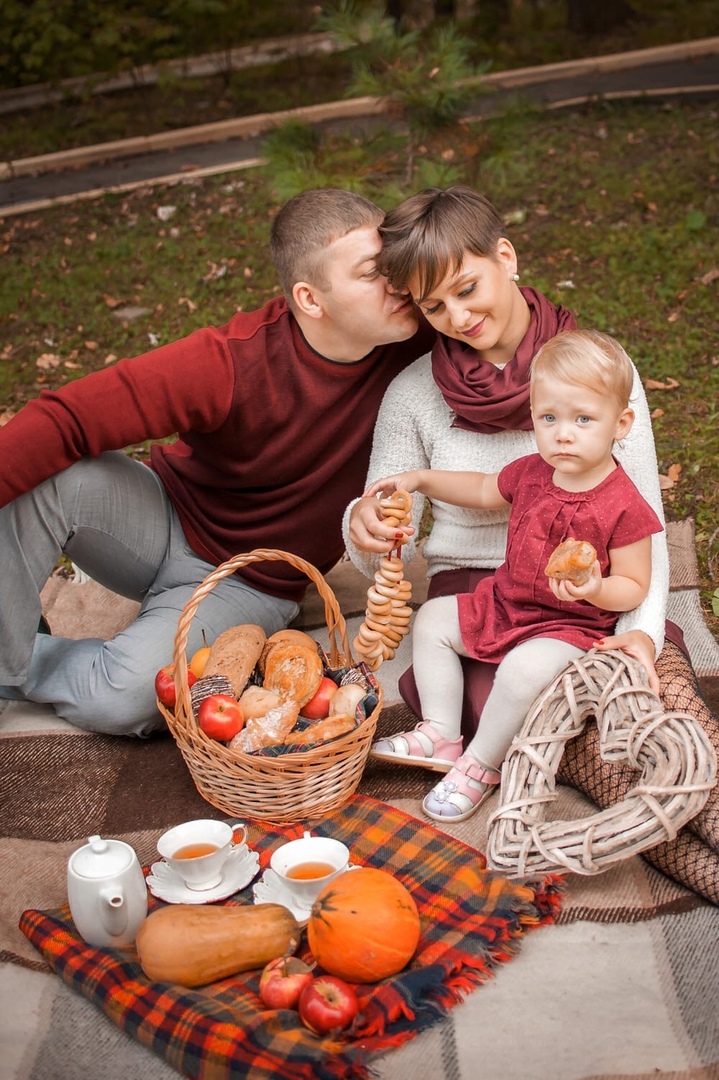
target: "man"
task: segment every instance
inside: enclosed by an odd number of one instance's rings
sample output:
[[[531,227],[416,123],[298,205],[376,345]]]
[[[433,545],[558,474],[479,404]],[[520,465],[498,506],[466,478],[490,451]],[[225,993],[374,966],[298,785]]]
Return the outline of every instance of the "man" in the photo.
[[[186,338],[84,378],[30,402],[0,432],[0,541],[4,571],[0,580],[0,697],[51,703],[57,714],[84,729],[143,736],[164,725],[154,700],[154,674],[171,659],[178,618],[198,583],[223,560],[258,547],[289,550],[327,572],[343,554],[340,520],[346,504],[364,485],[375,418],[385,389],[397,373],[430,347],[432,334],[419,324],[411,300],[391,290],[376,268],[382,210],[354,193],[324,188],[296,195],[279,213],[272,227],[271,251],[285,295],[256,312],[236,314],[225,327],[201,329]],[[271,633],[293,620],[308,580],[285,561],[262,561],[222,580],[201,603],[188,638],[189,653],[231,626],[251,621]],[[39,593],[62,552],[90,576],[113,591],[142,602],[137,620],[110,641],[64,639],[37,632],[41,614]],[[129,458],[121,448],[147,439],[159,440],[177,433],[176,442],[152,445],[150,467]]]

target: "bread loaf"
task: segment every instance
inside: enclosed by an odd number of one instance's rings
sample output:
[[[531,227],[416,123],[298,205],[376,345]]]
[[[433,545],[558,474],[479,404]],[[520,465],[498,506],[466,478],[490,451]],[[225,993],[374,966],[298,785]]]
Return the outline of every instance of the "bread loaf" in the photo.
[[[224,675],[230,680],[235,694],[238,698],[242,695],[249,678],[259,659],[266,640],[266,634],[262,627],[254,624],[242,624],[225,631],[218,636],[211,646],[203,676]]]

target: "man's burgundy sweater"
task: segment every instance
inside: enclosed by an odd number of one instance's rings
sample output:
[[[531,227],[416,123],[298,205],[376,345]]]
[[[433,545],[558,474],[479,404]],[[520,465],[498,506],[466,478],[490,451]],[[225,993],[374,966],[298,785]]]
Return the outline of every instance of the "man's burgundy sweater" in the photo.
[[[395,375],[431,347],[432,336],[425,327],[408,341],[377,347],[363,359],[349,364],[329,361],[309,347],[283,299],[273,300],[258,312],[236,314],[225,327],[201,329],[186,338],[88,376],[57,391],[44,391],[0,430],[0,506],[82,458],[179,433],[174,443],[152,445],[151,462],[177,511],[191,548],[213,565],[257,547],[284,549],[305,558],[325,574],[343,554],[340,520],[347,503],[363,490],[376,414],[384,392]],[[261,562],[242,569],[241,576],[260,589],[284,598],[301,599],[307,578],[283,562]]]

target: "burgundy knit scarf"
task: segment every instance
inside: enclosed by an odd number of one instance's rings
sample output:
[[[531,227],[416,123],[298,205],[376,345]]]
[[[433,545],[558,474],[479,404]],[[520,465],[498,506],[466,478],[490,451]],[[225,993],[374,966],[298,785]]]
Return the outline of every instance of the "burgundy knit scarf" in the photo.
[[[539,348],[561,330],[576,329],[575,316],[562,306],[554,304],[532,287],[522,287],[521,291],[530,309],[530,325],[513,358],[502,369],[482,358],[477,351],[454,339],[438,336],[432,352],[432,369],[434,379],[448,405],[456,413],[452,426],[490,435],[505,430],[530,430],[532,426],[529,402],[529,370],[531,362]]]

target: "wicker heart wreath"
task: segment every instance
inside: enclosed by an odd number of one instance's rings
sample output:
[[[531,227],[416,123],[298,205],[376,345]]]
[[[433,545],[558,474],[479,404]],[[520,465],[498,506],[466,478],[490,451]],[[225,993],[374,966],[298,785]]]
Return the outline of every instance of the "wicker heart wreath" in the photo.
[[[615,863],[675,837],[679,829],[700,812],[716,782],[716,756],[700,723],[689,714],[663,711],[660,700],[643,681],[643,669],[625,653],[590,651],[563,670],[534,704],[518,737],[514,740],[503,766],[499,807],[488,821],[487,861],[490,868],[521,876],[537,871],[560,870],[589,875],[600,873]],[[602,759],[609,761],[624,761],[638,770],[637,783],[622,800],[598,813],[575,820],[545,820],[547,810],[556,797],[556,773],[567,741],[579,734],[592,717],[597,721]]]

